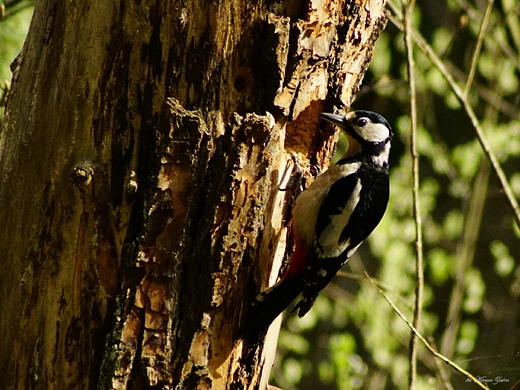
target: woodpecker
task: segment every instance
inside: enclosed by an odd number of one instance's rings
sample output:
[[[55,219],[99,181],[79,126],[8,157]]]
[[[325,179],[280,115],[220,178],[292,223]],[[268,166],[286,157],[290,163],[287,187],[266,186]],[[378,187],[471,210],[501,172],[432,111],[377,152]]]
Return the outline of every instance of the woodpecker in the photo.
[[[388,164],[392,133],[391,127],[385,119],[377,113],[359,110],[348,113],[346,116],[327,113],[319,113],[321,118],[339,127],[345,134],[348,140],[348,148],[346,153],[338,162],[316,178],[307,189],[297,197],[293,211],[292,229],[295,245],[295,250],[291,257],[288,269],[276,284],[258,295],[253,304],[246,331],[262,338],[273,320],[301,293],[301,299],[292,311],[299,310],[298,314],[300,318],[310,310],[319,293],[329,283],[339,270],[377,226],[385,213],[389,197],[389,169]]]

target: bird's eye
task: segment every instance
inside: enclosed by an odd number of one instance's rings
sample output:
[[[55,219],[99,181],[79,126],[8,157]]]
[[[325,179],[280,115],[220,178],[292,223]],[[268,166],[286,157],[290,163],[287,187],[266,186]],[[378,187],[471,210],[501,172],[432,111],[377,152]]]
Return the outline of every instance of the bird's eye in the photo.
[[[369,121],[368,119],[363,117],[364,118],[360,118],[356,120],[356,125],[359,127],[363,127],[369,123]]]

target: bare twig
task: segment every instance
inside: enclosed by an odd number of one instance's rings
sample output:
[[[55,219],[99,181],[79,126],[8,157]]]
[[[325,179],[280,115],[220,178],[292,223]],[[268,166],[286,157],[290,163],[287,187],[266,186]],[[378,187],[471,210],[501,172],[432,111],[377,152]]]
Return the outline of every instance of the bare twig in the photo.
[[[380,280],[373,277],[373,282],[377,284],[377,286],[385,291],[390,292],[397,297],[400,302],[406,305],[411,309],[413,308],[409,303],[408,298],[396,291],[394,286],[390,284],[387,284]],[[361,285],[361,282],[366,280],[365,274],[357,273],[353,273],[340,270],[337,274],[338,277],[342,277],[348,279],[358,281]],[[341,300],[336,300],[339,301]]]
[[[481,388],[489,390],[489,387],[482,383],[474,376],[451,360],[446,357],[435,350],[429,343],[417,330],[413,325],[404,315],[387,295],[373,282],[371,277],[366,273],[367,278],[391,306],[393,309],[399,316],[416,335],[419,340],[421,340],[426,347],[434,356],[450,366],[460,373],[466,376],[470,381],[474,383]]]
[[[411,35],[411,20],[413,9],[415,4],[415,0],[411,0],[407,3],[403,0],[402,4],[403,14],[404,38],[407,57],[407,64],[410,95],[410,106],[411,128],[410,150],[412,158],[413,204],[413,211],[415,222],[416,246],[416,270],[417,284],[413,324],[416,329],[420,328],[422,313],[422,306],[424,285],[423,270],[423,253],[422,230],[422,223],[419,190],[419,156],[417,148],[417,114],[416,99],[415,68],[413,50],[413,45]],[[417,370],[418,340],[416,334],[412,331],[410,342],[410,358],[409,381],[409,389],[412,390],[416,388]]]
[[[438,376],[440,381],[444,386],[445,390],[454,390],[453,386],[452,385],[449,380],[449,376],[446,367],[442,362],[442,361],[438,359],[434,359],[434,362],[437,370],[439,374]],[[430,342],[433,348],[437,350],[437,347],[434,341],[430,338]]]
[[[472,62],[469,73],[463,93],[463,98],[467,100],[469,90],[473,81],[478,61],[478,60],[484,37],[494,1],[495,0],[489,0],[484,16],[480,25],[479,35],[478,36],[475,49],[473,53]]]

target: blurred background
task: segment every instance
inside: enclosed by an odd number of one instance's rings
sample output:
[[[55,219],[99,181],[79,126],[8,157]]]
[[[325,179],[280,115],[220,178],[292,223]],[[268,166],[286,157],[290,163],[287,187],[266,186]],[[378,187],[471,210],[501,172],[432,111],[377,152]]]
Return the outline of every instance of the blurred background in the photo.
[[[435,349],[467,370],[492,389],[518,389],[520,377],[520,232],[500,182],[484,153],[471,121],[440,70],[441,63],[463,90],[469,77],[473,78],[467,95],[491,148],[498,158],[516,198],[520,198],[520,91],[520,4],[515,0],[480,1],[452,0],[439,1],[419,0],[413,12],[414,40],[430,47],[439,59],[433,62],[416,44],[414,50],[417,93],[420,189],[424,242],[424,298],[420,332]],[[320,296],[313,309],[303,319],[287,314],[279,340],[279,350],[271,382],[285,390],[330,389],[403,389],[408,382],[410,329],[366,277],[366,271],[407,318],[412,322],[416,288],[415,249],[415,232],[412,197],[412,160],[410,150],[410,99],[400,1],[392,0],[389,4],[390,20],[385,31],[377,41],[375,53],[362,87],[352,108],[376,111],[386,117],[394,129],[391,163],[391,199],[386,215],[377,229]],[[32,9],[31,1],[12,0],[3,2],[0,17],[0,106],[4,104],[11,77],[10,65],[20,50],[29,25]],[[478,388],[469,379],[436,358],[420,344],[417,389],[455,389]],[[338,148],[338,155],[346,147],[343,139]],[[0,107],[0,122],[3,118],[3,107]],[[481,45],[477,58],[474,51]]]

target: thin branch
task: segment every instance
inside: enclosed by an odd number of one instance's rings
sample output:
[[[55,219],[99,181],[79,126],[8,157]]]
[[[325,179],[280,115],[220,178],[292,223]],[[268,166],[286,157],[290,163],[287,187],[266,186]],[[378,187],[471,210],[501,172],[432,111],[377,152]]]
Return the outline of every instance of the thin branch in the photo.
[[[511,207],[513,212],[516,224],[520,229],[520,208],[512,189],[502,168],[499,161],[489,144],[478,119],[468,99],[463,97],[463,92],[443,62],[435,53],[431,47],[417,30],[412,27],[412,34],[416,44],[421,50],[439,70],[447,81],[463,107],[471,121],[476,133],[479,142],[486,155],[490,161],[493,168],[500,181],[502,188]],[[394,18],[389,18],[401,31],[404,27]]]
[[[371,277],[366,273],[367,277],[372,284],[379,292],[391,306],[393,309],[399,316],[416,335],[423,343],[430,352],[436,357],[453,368],[460,373],[466,376],[470,381],[474,383],[481,388],[489,390],[489,387],[482,383],[475,377],[472,374],[465,370],[454,362],[438,352],[432,347],[429,343],[417,330],[412,323],[408,321],[404,315],[397,307],[387,295],[373,282]]]
[[[452,385],[449,380],[449,376],[445,366],[446,365],[442,364],[442,361],[438,359],[434,359],[435,365],[437,370],[439,374],[439,379],[440,381],[444,386],[446,390],[454,390],[453,386]],[[437,346],[436,346],[434,341],[430,338],[430,342],[433,348],[437,349]]]
[[[412,309],[412,305],[410,304],[408,298],[396,291],[393,285],[387,284],[376,278],[372,278],[373,282],[380,288],[388,292],[390,292],[395,296],[396,296],[401,303],[405,304],[408,308]],[[337,274],[338,277],[342,277],[348,279],[358,281],[361,286],[361,282],[366,280],[366,277],[360,273],[353,273],[340,270]],[[342,300],[337,299],[338,302]],[[364,270],[363,273],[367,273]]]
[[[420,328],[422,316],[422,306],[424,285],[423,266],[423,255],[422,224],[419,189],[419,156],[417,148],[417,118],[416,95],[415,70],[413,51],[413,45],[411,35],[411,20],[413,9],[415,4],[415,0],[410,0],[408,4],[403,0],[402,6],[403,12],[404,38],[406,50],[408,75],[410,94],[410,106],[411,128],[410,150],[412,158],[413,204],[413,211],[415,223],[416,247],[416,272],[417,282],[415,303],[413,324],[416,329]],[[418,340],[416,334],[412,331],[410,342],[410,358],[409,381],[409,389],[412,390],[416,388],[417,370]]]
[[[489,0],[484,16],[480,25],[480,29],[472,59],[472,62],[469,73],[464,90],[462,95],[464,99],[467,99],[469,90],[473,81],[483,41],[489,19],[494,1],[495,0]]]

